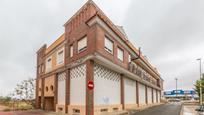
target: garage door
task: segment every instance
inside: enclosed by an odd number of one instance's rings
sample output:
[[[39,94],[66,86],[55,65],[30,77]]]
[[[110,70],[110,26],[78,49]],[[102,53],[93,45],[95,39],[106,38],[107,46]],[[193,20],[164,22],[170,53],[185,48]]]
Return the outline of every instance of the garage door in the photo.
[[[136,104],[136,81],[128,79],[129,78],[125,78],[124,81],[125,96],[125,104]]]
[[[146,104],[146,98],[145,89],[145,85],[139,83],[138,85],[139,91],[139,104]]]
[[[73,105],[85,105],[86,99],[85,100],[86,92],[86,84],[85,86],[86,82],[86,65],[80,65],[80,66],[73,68],[70,70],[70,104]]]
[[[160,103],[160,91],[157,91],[157,96],[158,94],[157,98],[158,96],[158,103]]]
[[[156,96],[156,90],[154,88],[153,93],[153,98],[154,96],[153,102],[156,103],[156,98],[157,94]]]
[[[65,105],[65,99],[66,85],[65,80],[66,82],[66,73],[61,73],[63,74],[59,74],[58,77],[58,105]]]
[[[147,89],[148,99],[148,104],[151,104],[152,102],[152,88],[148,87]]]
[[[97,105],[103,105],[116,104],[120,104],[120,74],[119,74],[108,69],[102,66],[98,65],[94,65],[94,81],[95,85],[94,92],[94,104]]]

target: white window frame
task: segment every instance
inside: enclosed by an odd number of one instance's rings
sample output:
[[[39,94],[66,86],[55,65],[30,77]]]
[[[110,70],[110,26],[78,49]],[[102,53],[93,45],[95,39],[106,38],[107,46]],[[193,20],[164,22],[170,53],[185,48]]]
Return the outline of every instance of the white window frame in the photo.
[[[70,57],[73,57],[74,52],[73,47],[73,45],[70,45]]]
[[[124,50],[119,47],[117,49],[117,58],[122,61],[124,61]],[[121,54],[120,55],[120,53],[121,53]]]
[[[84,37],[77,42],[77,46],[78,52],[79,53],[85,50],[86,50],[87,46],[87,36]],[[83,44],[83,42],[84,42],[84,43]]]
[[[57,53],[57,65],[60,65],[64,63],[64,59],[65,53],[64,55],[65,51],[64,53],[64,48],[60,49]],[[63,55],[62,56],[62,57],[59,56]]]
[[[52,68],[52,57],[48,57],[46,60],[46,72],[50,71]],[[50,63],[47,62],[50,60]]]
[[[131,55],[129,53],[128,58],[128,62],[129,62],[133,61],[131,59]]]
[[[106,51],[112,54],[113,54],[113,48],[114,50],[113,46],[114,48],[114,42],[107,37],[105,35],[105,42],[104,46],[106,47],[104,47]]]

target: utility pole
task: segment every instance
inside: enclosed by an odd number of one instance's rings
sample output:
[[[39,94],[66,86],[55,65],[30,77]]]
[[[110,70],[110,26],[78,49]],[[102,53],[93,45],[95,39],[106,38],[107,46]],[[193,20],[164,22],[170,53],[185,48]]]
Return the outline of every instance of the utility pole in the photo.
[[[175,77],[176,83],[176,99],[177,97],[178,92],[177,89],[178,91],[177,87],[177,83],[178,79],[176,78]]]
[[[201,81],[202,77],[201,66],[201,58],[198,58],[200,59],[196,59],[200,62],[200,105],[202,105],[202,86]]]

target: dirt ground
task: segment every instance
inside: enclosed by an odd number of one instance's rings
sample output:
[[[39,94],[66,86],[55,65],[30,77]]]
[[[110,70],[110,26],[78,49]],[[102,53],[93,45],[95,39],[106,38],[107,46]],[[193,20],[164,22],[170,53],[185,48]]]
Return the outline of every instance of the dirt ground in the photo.
[[[0,111],[2,111],[8,107],[1,105],[0,106]],[[0,115],[1,115],[1,114],[0,113]]]

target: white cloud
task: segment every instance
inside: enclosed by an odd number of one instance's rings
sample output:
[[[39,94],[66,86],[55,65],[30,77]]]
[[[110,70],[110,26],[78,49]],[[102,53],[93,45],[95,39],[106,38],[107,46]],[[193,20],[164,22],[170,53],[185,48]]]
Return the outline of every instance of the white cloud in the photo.
[[[130,0],[121,1],[115,0],[94,0],[109,18],[116,24],[124,26],[129,38],[137,47],[141,46],[143,52],[153,64],[157,67],[165,81],[165,89],[171,89],[174,85],[174,78],[178,77],[180,82],[179,86],[182,88],[192,88],[195,81],[198,75],[198,63],[194,60],[198,57],[204,57],[203,51],[204,47],[204,15],[202,11],[204,11],[204,1],[200,0],[195,1],[193,0],[156,0],[158,1]],[[35,77],[35,71],[36,57],[35,52],[45,43],[51,44],[58,36],[64,32],[63,24],[88,0],[34,0],[36,1],[20,0],[16,1],[10,0],[1,0],[0,3],[0,53],[0,95],[2,91],[5,94],[12,90],[16,83],[28,77]]]

